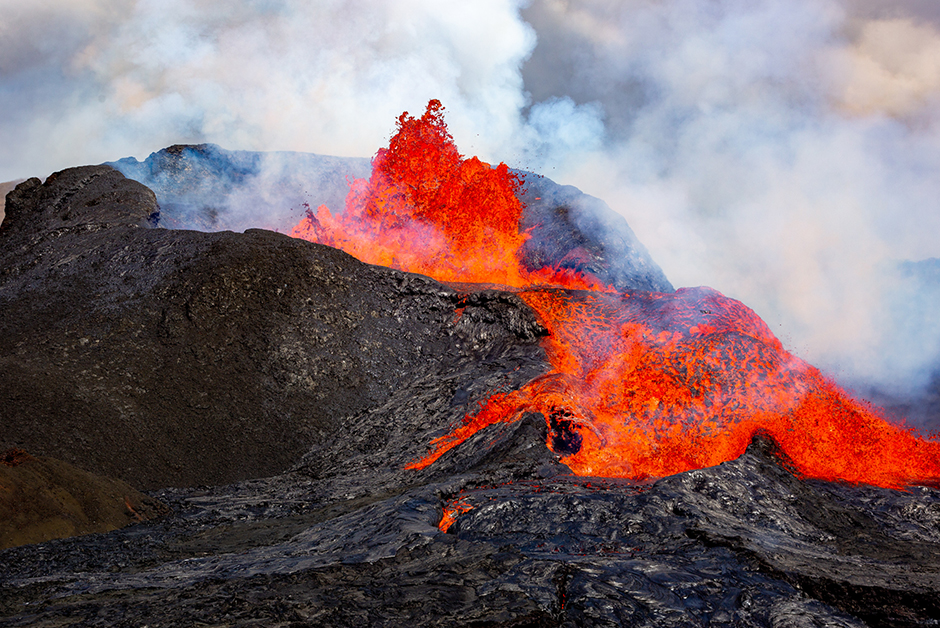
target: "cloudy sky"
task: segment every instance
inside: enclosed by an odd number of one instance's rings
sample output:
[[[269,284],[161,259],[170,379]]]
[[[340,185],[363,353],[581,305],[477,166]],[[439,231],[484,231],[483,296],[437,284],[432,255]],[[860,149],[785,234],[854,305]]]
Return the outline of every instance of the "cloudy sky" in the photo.
[[[424,0],[0,0],[0,181],[48,174],[60,168],[148,154],[170,144],[209,141],[230,149],[293,150],[368,157],[387,140],[401,111],[420,113],[431,97],[443,101],[452,132],[462,152],[536,171],[602,198],[625,217],[675,285],[709,285],[754,307],[793,351],[843,376],[912,382],[929,358],[940,354],[940,320],[921,321],[917,329],[898,329],[897,289],[891,270],[897,260],[940,257],[940,3],[932,0],[476,0],[467,3]]]

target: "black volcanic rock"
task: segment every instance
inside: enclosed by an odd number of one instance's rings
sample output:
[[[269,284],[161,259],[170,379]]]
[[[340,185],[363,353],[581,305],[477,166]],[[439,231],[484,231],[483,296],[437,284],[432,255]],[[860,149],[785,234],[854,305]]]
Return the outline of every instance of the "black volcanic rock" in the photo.
[[[381,405],[416,381],[435,375],[435,394],[445,395],[475,384],[478,388],[449,411],[457,414],[487,391],[479,387],[487,375],[512,387],[545,368],[537,341],[541,332],[532,312],[511,294],[486,293],[462,304],[464,316],[455,316],[461,294],[423,277],[362,264],[340,251],[264,231],[206,233],[147,228],[156,209],[153,192],[106,166],[66,170],[43,183],[26,181],[7,197],[7,218],[0,228],[0,397],[4,406],[0,444],[56,457],[143,488],[225,483],[284,471],[324,438],[330,438],[344,418]],[[411,441],[411,455],[419,456],[422,446]]]
[[[15,188],[15,186],[22,182],[24,180],[18,180],[0,183],[0,224],[3,220],[5,215],[5,203],[6,195]]]
[[[800,479],[770,441],[759,435],[738,460],[645,483],[573,476],[548,447],[548,424],[539,413],[484,428],[423,470],[404,469],[490,392],[512,389],[546,371],[535,317],[514,295],[501,291],[446,287],[423,277],[364,265],[337,251],[264,231],[202,233],[149,228],[155,204],[150,191],[105,167],[74,169],[16,188],[0,231],[0,354],[3,445],[31,442],[84,465],[105,467],[150,485],[176,484],[150,493],[172,509],[166,517],[110,532],[0,550],[0,626],[226,625],[231,626],[679,626],[795,627],[934,626],[940,619],[940,491],[920,486],[901,491]],[[438,528],[446,511],[455,517],[445,533]],[[240,479],[228,485],[191,486]]]
[[[739,460],[642,485],[615,479],[572,477],[558,467],[541,477],[532,471],[545,464],[545,422],[534,418],[506,426],[493,426],[453,451],[443,470],[404,473],[388,463],[382,442],[352,464],[323,461],[310,475],[305,464],[289,474],[208,490],[167,490],[155,494],[175,508],[170,518],[106,534],[0,551],[0,584],[8,594],[0,604],[3,626],[53,626],[64,620],[89,626],[132,624],[159,626],[222,621],[227,625],[364,626],[394,625],[597,626],[928,626],[936,624],[940,541],[940,493],[927,487],[904,492],[802,480],[793,476],[768,443],[758,440]],[[444,508],[458,501],[468,507],[445,534],[435,528]],[[373,424],[366,413],[346,426]]]

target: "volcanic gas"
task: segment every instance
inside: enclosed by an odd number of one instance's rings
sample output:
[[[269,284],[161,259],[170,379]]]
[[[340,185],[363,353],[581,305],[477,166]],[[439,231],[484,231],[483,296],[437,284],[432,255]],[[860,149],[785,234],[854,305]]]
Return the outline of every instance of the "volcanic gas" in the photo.
[[[548,445],[577,475],[634,478],[658,477],[718,464],[739,457],[757,432],[771,436],[796,472],[808,477],[892,487],[940,482],[940,442],[920,438],[912,431],[888,422],[879,409],[853,398],[814,367],[787,352],[765,324],[750,308],[709,288],[684,288],[672,293],[615,290],[585,271],[547,267],[528,268],[520,252],[529,235],[518,230],[523,207],[519,199],[520,181],[504,163],[494,166],[460,155],[444,121],[442,104],[433,99],[420,119],[402,113],[388,147],[377,151],[370,180],[353,180],[344,211],[336,215],[324,206],[308,211],[291,235],[345,250],[363,261],[427,275],[442,282],[499,284],[517,292],[550,332],[543,344],[552,370],[515,391],[492,394],[479,411],[431,444],[430,454],[408,467],[422,469],[488,425],[514,421],[531,412],[540,412],[548,424]]]

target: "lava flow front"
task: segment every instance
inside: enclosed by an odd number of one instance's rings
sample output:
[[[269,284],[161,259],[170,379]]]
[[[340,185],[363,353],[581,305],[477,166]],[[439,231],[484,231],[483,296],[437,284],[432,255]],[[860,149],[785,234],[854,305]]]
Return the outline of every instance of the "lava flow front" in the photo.
[[[877,409],[855,400],[810,365],[789,354],[753,310],[708,288],[680,289],[674,293],[616,292],[589,274],[551,268],[527,269],[519,254],[529,235],[518,231],[523,208],[517,195],[520,182],[503,163],[494,168],[475,158],[462,159],[447,130],[440,102],[432,100],[421,119],[402,114],[388,149],[377,151],[370,180],[353,181],[344,212],[336,216],[323,206],[308,213],[291,235],[343,249],[364,261],[424,274],[441,281],[489,283],[514,287],[550,332],[544,345],[553,370],[513,392],[493,394],[479,412],[469,416],[450,433],[432,442],[432,451],[410,468],[423,468],[488,425],[516,420],[530,412],[542,413],[549,427],[548,444],[576,474],[628,478],[657,477],[712,465],[740,456],[757,431],[771,435],[796,470],[805,476],[895,487],[940,481],[940,442],[925,440],[885,420]]]

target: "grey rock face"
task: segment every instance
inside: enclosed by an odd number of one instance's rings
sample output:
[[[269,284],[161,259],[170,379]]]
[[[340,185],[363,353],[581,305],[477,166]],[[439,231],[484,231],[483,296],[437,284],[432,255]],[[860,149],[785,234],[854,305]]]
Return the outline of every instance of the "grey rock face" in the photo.
[[[531,173],[520,173],[523,177],[523,191],[521,199],[525,205],[521,228],[532,235],[524,247],[524,264],[534,269],[550,266],[586,271],[619,290],[638,290],[662,292],[672,292],[674,288],[622,216],[616,213],[602,200],[583,193],[575,187],[560,185],[542,176]]]
[[[153,192],[106,166],[65,170],[42,184],[33,179],[18,186],[8,199],[8,217],[0,229],[0,399],[5,400],[0,445],[63,458],[94,472],[114,476],[144,488],[225,483],[284,471],[347,417],[382,404],[417,379],[466,367],[473,377],[448,383],[456,391],[489,371],[506,374],[507,381],[522,383],[525,371],[515,371],[523,362],[543,369],[537,340],[541,330],[531,311],[512,295],[492,293],[463,302],[461,294],[423,277],[365,265],[339,251],[265,231],[206,233],[147,228],[156,210]],[[454,407],[474,403],[478,397],[470,395]]]
[[[304,203],[314,208],[323,203],[335,209],[342,209],[349,188],[348,181],[355,178],[368,178],[372,168],[366,158],[345,158],[293,152],[228,151],[214,144],[175,145],[153,153],[142,163],[131,157],[108,163],[129,178],[144,184],[156,193],[162,211],[161,224],[169,228],[211,231],[256,228],[289,231],[304,215]]]

